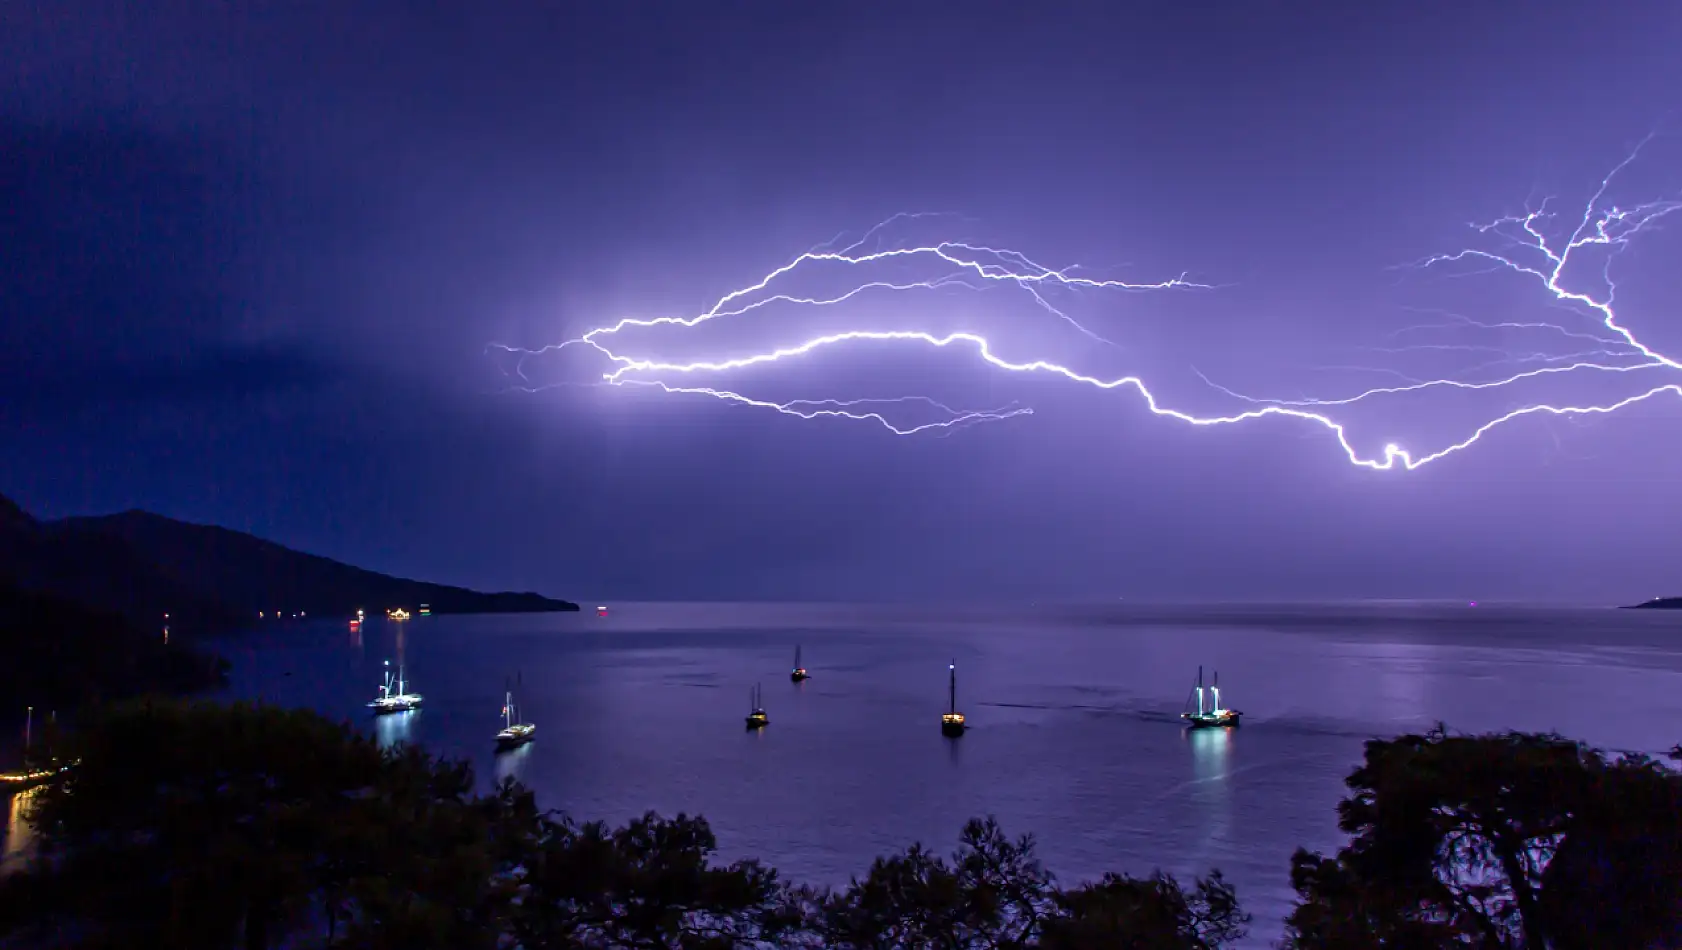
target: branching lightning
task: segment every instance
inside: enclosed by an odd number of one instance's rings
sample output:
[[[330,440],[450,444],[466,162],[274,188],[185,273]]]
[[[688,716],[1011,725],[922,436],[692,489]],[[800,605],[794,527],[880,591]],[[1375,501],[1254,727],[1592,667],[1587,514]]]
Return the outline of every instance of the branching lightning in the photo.
[[[1505,423],[1533,415],[1575,417],[1609,414],[1663,394],[1682,395],[1682,363],[1651,348],[1618,319],[1610,262],[1633,240],[1682,208],[1682,200],[1660,200],[1624,208],[1604,201],[1615,177],[1640,155],[1640,145],[1602,180],[1568,234],[1557,237],[1558,219],[1545,201],[1533,210],[1472,227],[1482,241],[1499,248],[1474,247],[1422,259],[1409,267],[1426,270],[1453,268],[1452,277],[1510,273],[1531,282],[1543,301],[1591,325],[1580,329],[1546,322],[1481,321],[1456,313],[1433,311],[1441,321],[1406,327],[1367,351],[1389,355],[1426,352],[1498,355],[1448,377],[1418,378],[1389,367],[1344,367],[1388,374],[1402,382],[1340,397],[1269,399],[1246,395],[1202,377],[1214,390],[1242,403],[1240,409],[1222,414],[1198,414],[1167,406],[1140,375],[1100,376],[1007,348],[976,332],[862,325],[740,355],[694,360],[658,357],[632,348],[658,331],[681,333],[715,321],[769,311],[834,308],[890,295],[999,288],[1025,293],[1035,306],[1094,342],[1117,345],[1081,324],[1055,303],[1054,293],[1112,291],[1145,293],[1213,288],[1180,276],[1140,283],[1086,276],[1041,265],[1016,251],[954,241],[912,246],[879,247],[889,225],[918,215],[898,215],[838,251],[832,244],[811,249],[695,315],[624,319],[590,329],[574,339],[533,350],[493,343],[490,348],[515,357],[510,374],[520,389],[539,389],[525,373],[529,360],[578,347],[609,361],[597,385],[649,387],[670,394],[699,395],[810,420],[824,418],[872,422],[899,436],[938,432],[1032,415],[1033,408],[1014,404],[990,409],[959,409],[921,394],[890,398],[772,400],[701,382],[782,362],[797,363],[843,347],[896,346],[967,352],[987,366],[1011,373],[1047,376],[1094,389],[1131,391],[1150,413],[1196,426],[1234,425],[1273,416],[1300,421],[1328,432],[1351,464],[1375,470],[1412,470],[1466,448]],[[1435,390],[1501,390],[1522,382],[1584,375],[1630,375],[1649,387],[1623,399],[1583,404],[1529,403],[1488,419],[1459,440],[1423,453],[1388,444],[1379,455],[1363,455],[1352,442],[1342,411],[1355,404]],[[926,265],[939,273],[919,279],[879,277],[854,281],[838,292],[812,296],[772,288],[813,267],[863,272],[900,262]],[[1482,343],[1430,343],[1428,334],[1445,330],[1571,341],[1572,351],[1561,354]],[[1601,290],[1578,289],[1575,259],[1604,251],[1598,273]],[[896,412],[915,405],[936,414],[934,420],[907,425]]]

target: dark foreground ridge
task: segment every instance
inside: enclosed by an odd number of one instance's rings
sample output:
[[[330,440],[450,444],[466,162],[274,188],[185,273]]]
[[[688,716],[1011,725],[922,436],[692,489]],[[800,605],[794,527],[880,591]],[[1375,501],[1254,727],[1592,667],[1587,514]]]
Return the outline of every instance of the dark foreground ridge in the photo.
[[[382,750],[372,738],[305,710],[169,702],[108,710],[68,738],[49,734],[36,764],[76,763],[27,801],[41,852],[0,883],[0,947],[359,948],[751,948],[800,947],[968,950],[1215,950],[1242,940],[1249,921],[1231,885],[1216,871],[1183,883],[1162,872],[1063,885],[1039,864],[1031,837],[1008,838],[992,818],[969,821],[949,858],[918,845],[879,859],[841,890],[792,885],[757,860],[715,864],[716,841],[704,818],[648,814],[618,828],[539,811],[530,791],[510,780],[479,796],[470,767],[403,746]],[[1430,733],[1369,741],[1337,813],[1347,844],[1330,856],[1299,849],[1289,860],[1296,899],[1278,946],[1287,950],[1674,950],[1682,933],[1682,774],[1655,759],[1609,755],[1551,734],[1450,735],[1440,727]]]
[[[348,618],[360,607],[375,617],[398,605],[413,611],[424,602],[435,613],[499,613],[579,610],[577,604],[532,593],[481,593],[463,588],[393,577],[305,553],[231,529],[189,523],[143,511],[45,522],[34,519],[8,500],[0,497],[0,577],[20,589],[47,593],[94,608],[119,614],[152,629],[162,624],[167,613],[174,629],[189,633],[217,633],[251,624],[260,613]]]
[[[1642,603],[1631,605],[1625,605],[1624,609],[1649,609],[1682,610],[1682,596],[1677,597],[1657,597]]]
[[[144,630],[123,615],[91,608],[52,594],[22,590],[0,578],[0,694],[9,705],[0,714],[9,734],[24,706],[36,707],[39,724],[54,712],[151,692],[190,693],[223,685],[227,666],[223,660],[180,643],[167,643],[158,629]],[[9,755],[0,767],[13,765]]]

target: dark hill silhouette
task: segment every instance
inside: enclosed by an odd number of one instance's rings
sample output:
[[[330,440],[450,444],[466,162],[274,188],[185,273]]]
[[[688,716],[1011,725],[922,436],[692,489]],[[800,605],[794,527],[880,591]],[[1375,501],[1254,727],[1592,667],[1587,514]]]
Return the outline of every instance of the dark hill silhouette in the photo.
[[[290,549],[250,535],[218,527],[193,524],[142,511],[48,522],[35,519],[0,495],[0,582],[18,591],[48,594],[70,603],[119,615],[142,630],[160,629],[165,613],[177,634],[220,632],[255,622],[259,611],[304,612],[312,616],[347,616],[360,607],[376,615],[387,607],[429,605],[435,613],[577,611],[578,605],[529,593],[480,593],[462,588],[392,577]]]
[[[146,628],[162,627],[165,612],[183,630],[210,630],[228,628],[243,621],[244,613],[149,560],[145,554],[120,537],[67,536],[51,524],[37,521],[8,499],[0,495],[0,582],[19,592],[37,592],[53,595],[65,602],[116,614]]]
[[[1682,610],[1682,597],[1659,597],[1642,603],[1631,605],[1626,605],[1625,609],[1661,609]]]
[[[0,496],[0,533],[16,530],[21,530],[36,524],[35,520],[13,501],[5,496]]]
[[[253,619],[258,611],[301,611],[313,616],[347,616],[360,607],[376,615],[389,607],[404,606],[413,611],[424,602],[436,613],[492,613],[574,611],[579,605],[530,593],[481,593],[463,588],[398,578],[362,569],[324,557],[299,552],[254,536],[220,527],[189,523],[142,511],[131,511],[109,516],[70,518],[47,525],[52,534],[80,545],[119,544],[144,553],[150,561],[171,576],[185,578]]]

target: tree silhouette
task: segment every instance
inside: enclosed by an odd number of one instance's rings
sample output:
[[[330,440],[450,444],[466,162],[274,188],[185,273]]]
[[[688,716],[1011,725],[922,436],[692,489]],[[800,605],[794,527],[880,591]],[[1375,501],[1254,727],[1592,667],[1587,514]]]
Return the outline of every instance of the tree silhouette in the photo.
[[[815,909],[813,926],[825,946],[849,948],[1028,948],[1137,948],[1141,950],[1211,950],[1243,936],[1246,919],[1231,889],[1217,874],[1197,883],[1189,895],[1172,877],[1159,873],[1143,880],[1111,874],[1098,883],[1063,892],[1035,858],[1032,836],[1009,840],[993,817],[969,821],[950,863],[917,844],[896,856],[876,859],[866,876],[838,893],[807,892]]]
[[[1451,736],[1441,727],[1430,733],[1367,743],[1364,763],[1346,779],[1353,794],[1339,805],[1340,826],[1352,839],[1333,859],[1299,850],[1291,873],[1301,901],[1288,922],[1287,945],[1304,950],[1391,946],[1511,948],[1646,946],[1618,941],[1675,931],[1682,893],[1674,885],[1682,868],[1682,787],[1675,773],[1642,756],[1615,759],[1554,735]],[[1620,861],[1626,877],[1614,883],[1598,871]]]
[[[1049,950],[1213,950],[1245,937],[1249,916],[1240,910],[1235,892],[1218,871],[1196,881],[1189,892],[1171,876],[1159,872],[1143,880],[1109,873],[1099,882],[1057,894],[1058,913],[1048,921],[1041,945]]]
[[[598,822],[579,825],[564,817],[541,817],[534,845],[524,857],[518,905],[511,916],[511,932],[525,950],[590,946],[650,948],[700,948],[744,946],[758,940],[774,940],[798,925],[781,910],[781,889],[773,871],[751,860],[716,868],[708,863],[717,843],[705,820],[682,815],[670,820],[649,813],[616,830]]]
[[[323,915],[336,937],[343,923],[347,939],[362,939],[367,927],[417,908],[449,908],[446,937],[459,947],[494,915],[490,890],[489,805],[471,798],[472,778],[465,766],[437,762],[410,748],[384,753],[366,736],[307,712],[243,705],[228,707],[170,702],[143,704],[100,715],[66,742],[78,763],[62,782],[44,789],[33,816],[41,834],[42,860],[0,892],[0,920],[16,925],[27,915],[46,925],[73,923],[85,939],[139,946],[267,948],[313,915]]]

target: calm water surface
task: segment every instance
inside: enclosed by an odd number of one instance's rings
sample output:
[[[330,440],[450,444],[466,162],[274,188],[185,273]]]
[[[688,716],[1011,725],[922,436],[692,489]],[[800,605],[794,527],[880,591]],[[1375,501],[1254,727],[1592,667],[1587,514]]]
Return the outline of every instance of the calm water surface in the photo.
[[[1253,943],[1274,940],[1290,901],[1287,861],[1294,847],[1336,848],[1335,806],[1365,738],[1446,723],[1458,731],[1555,730],[1600,746],[1659,753],[1682,739],[1682,613],[1400,605],[1197,608],[1143,607],[972,609],[749,604],[619,604],[604,619],[593,614],[417,618],[404,624],[372,620],[360,635],[335,622],[272,630],[235,645],[233,694],[351,717],[387,741],[405,740],[473,761],[486,781],[511,774],[536,789],[544,806],[618,822],[646,811],[702,813],[712,822],[725,858],[759,856],[795,880],[841,884],[879,855],[919,841],[948,850],[969,816],[996,814],[1009,832],[1033,832],[1047,866],[1065,880],[1162,868],[1183,877],[1220,867],[1256,920]],[[1220,669],[1224,701],[1246,713],[1241,730],[1186,733],[1177,722],[1199,664]],[[386,659],[404,663],[411,689],[427,697],[422,711],[373,720],[366,711]],[[522,676],[521,711],[540,727],[535,744],[499,757],[492,749],[506,679]],[[949,660],[959,665],[958,703],[973,728],[957,742],[939,736]],[[749,689],[762,682],[771,726],[756,734],[743,730]],[[813,676],[798,686],[787,679],[796,644]],[[8,853],[26,832],[13,817]]]

